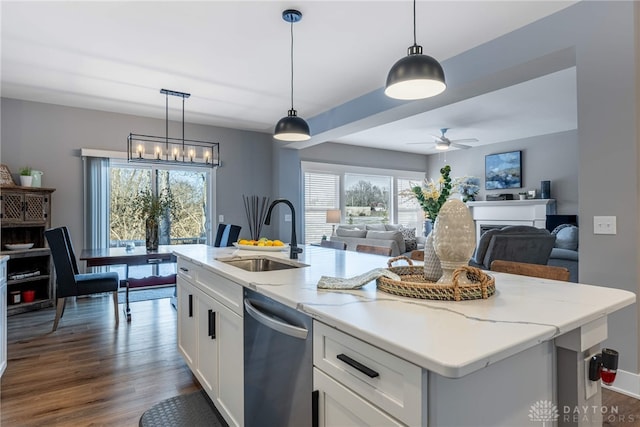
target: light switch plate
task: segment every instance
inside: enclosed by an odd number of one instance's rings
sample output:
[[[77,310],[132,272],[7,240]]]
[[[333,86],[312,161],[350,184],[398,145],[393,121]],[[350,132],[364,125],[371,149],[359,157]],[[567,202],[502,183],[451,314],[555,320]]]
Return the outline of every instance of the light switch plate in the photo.
[[[594,234],[609,234],[614,235],[617,233],[616,226],[616,216],[594,216]]]
[[[218,222],[223,223],[224,221],[224,215],[219,215]]]
[[[285,222],[290,222],[292,221],[292,217],[291,214],[285,214],[284,219]]]

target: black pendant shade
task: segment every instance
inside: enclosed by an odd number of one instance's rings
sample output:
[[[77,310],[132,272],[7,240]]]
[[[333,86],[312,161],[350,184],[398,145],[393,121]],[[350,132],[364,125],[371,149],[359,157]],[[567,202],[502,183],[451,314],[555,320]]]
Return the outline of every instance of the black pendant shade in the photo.
[[[277,139],[285,141],[302,141],[310,139],[310,130],[306,121],[300,117],[298,117],[295,109],[290,109],[286,117],[281,118],[277,123],[275,127],[274,136]]]
[[[395,63],[389,72],[387,77],[384,94],[392,98],[406,100],[413,100],[431,97],[439,94],[446,89],[444,70],[438,61],[432,57],[422,53],[422,46],[417,45],[416,40],[416,0],[413,0],[413,45],[408,48],[408,55]]]
[[[297,112],[293,106],[293,24],[301,20],[302,16],[301,12],[293,9],[287,9],[282,14],[282,18],[287,22],[291,24],[291,49],[290,53],[291,63],[291,109],[288,110],[288,115],[279,120],[275,127],[274,134],[274,138],[283,141],[304,141],[310,139],[310,130],[306,121],[300,117],[297,116]]]
[[[395,63],[389,72],[386,83],[385,94],[390,97],[398,99],[409,100],[421,99],[434,96],[444,91],[446,87],[444,71],[441,65],[433,57],[422,54],[422,46],[414,45],[408,49],[408,55]]]

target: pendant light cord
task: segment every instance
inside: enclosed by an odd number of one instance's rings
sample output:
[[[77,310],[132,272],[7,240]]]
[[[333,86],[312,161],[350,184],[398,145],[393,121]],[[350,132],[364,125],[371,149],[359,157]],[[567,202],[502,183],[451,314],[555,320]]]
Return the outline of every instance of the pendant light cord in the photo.
[[[414,0],[413,3],[413,31],[414,45],[418,44],[417,43],[416,38],[416,0]]]
[[[290,24],[291,42],[291,49],[290,53],[291,65],[291,110],[295,109],[294,108],[293,100],[294,82],[294,68],[293,59],[294,61],[293,54],[294,45],[293,26],[293,22],[294,24],[293,20]]]

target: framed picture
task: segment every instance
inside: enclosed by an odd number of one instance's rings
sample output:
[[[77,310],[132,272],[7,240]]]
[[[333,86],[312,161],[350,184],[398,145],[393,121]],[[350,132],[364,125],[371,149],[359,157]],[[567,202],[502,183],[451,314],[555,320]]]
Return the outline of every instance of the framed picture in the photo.
[[[6,165],[2,164],[0,164],[0,185],[11,186],[12,186],[16,185],[12,177],[9,169]]]
[[[516,188],[522,187],[521,151],[511,151],[513,152],[498,153],[485,156],[485,190]]]

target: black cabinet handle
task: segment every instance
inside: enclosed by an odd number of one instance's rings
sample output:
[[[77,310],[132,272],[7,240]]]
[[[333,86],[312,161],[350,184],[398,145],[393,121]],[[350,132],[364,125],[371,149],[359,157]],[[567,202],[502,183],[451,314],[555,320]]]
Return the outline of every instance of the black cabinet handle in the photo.
[[[184,272],[188,272],[189,270],[189,269],[184,267],[180,267],[180,270]]]
[[[379,373],[356,361],[348,356],[344,354],[340,354],[335,357],[343,362],[363,373],[371,378],[379,377]]]
[[[319,427],[319,392],[320,391],[316,390],[312,392],[312,427]]]
[[[188,317],[193,317],[193,295],[191,294],[189,294],[188,299],[189,310],[189,314]]]
[[[209,309],[208,312],[208,334],[212,339],[216,339],[216,316],[215,318],[216,313],[213,310]]]

